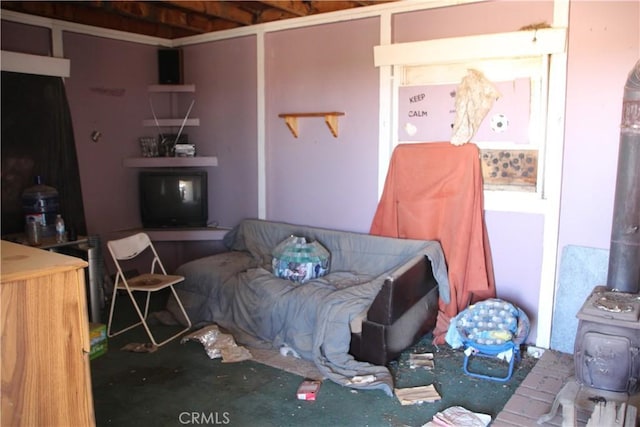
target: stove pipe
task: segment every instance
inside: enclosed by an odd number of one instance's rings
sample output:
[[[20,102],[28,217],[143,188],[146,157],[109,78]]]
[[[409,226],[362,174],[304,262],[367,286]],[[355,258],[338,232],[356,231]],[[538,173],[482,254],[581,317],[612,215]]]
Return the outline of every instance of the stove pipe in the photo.
[[[625,292],[636,293],[640,292],[640,59],[629,74],[624,90],[617,174],[607,283],[607,287]]]

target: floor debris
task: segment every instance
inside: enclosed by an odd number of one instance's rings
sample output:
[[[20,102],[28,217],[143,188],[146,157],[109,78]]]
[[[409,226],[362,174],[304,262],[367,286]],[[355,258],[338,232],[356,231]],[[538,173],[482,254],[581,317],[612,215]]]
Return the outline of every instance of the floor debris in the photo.
[[[411,369],[424,368],[430,370],[434,368],[434,357],[433,353],[412,353],[409,357],[409,365]]]
[[[375,381],[376,377],[375,376],[370,374],[371,375],[365,375],[359,376],[357,375],[352,377],[347,383],[350,384],[356,384],[358,385],[371,383],[371,382]]]
[[[128,351],[142,353],[148,353],[155,352],[159,348],[151,343],[129,343],[121,348],[122,351]]]
[[[430,385],[395,389],[396,396],[402,405],[407,405],[420,404],[426,402],[432,402],[439,401],[441,397],[433,384]]]
[[[180,342],[184,343],[191,340],[202,343],[208,356],[212,359],[221,358],[223,362],[227,363],[244,361],[253,358],[249,350],[242,346],[237,345],[232,335],[223,333],[220,331],[217,325],[210,325],[184,336]]]
[[[308,379],[305,379],[300,385],[297,391],[297,398],[300,400],[304,400],[315,401],[318,392],[321,385],[321,381]]]
[[[422,426],[423,427],[485,427],[489,425],[491,421],[491,416],[487,414],[475,413],[461,406],[453,406],[437,413],[433,416],[432,420]]]

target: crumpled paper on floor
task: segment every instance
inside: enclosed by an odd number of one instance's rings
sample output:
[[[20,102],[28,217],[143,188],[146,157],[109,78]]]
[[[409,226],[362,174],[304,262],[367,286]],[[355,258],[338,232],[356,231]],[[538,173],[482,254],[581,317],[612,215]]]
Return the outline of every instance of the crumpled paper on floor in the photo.
[[[433,416],[432,420],[422,426],[423,427],[487,427],[491,421],[491,416],[486,414],[479,413],[475,413],[461,406],[454,406],[448,408],[443,411],[437,413]]]
[[[495,85],[490,81],[479,71],[473,69],[469,69],[467,74],[458,86],[456,90],[455,106],[456,110],[456,114],[453,126],[453,131],[451,143],[455,145],[461,145],[470,141],[474,136],[483,120],[492,107],[494,103],[501,95]]]
[[[154,352],[159,348],[151,343],[128,343],[120,349],[123,351],[128,351],[142,353],[149,353]]]
[[[237,345],[232,335],[223,333],[219,329],[217,325],[210,325],[184,336],[181,340],[182,343],[192,340],[202,343],[208,356],[212,359],[221,358],[223,363],[232,362],[236,362],[251,359],[252,355],[245,347]]]

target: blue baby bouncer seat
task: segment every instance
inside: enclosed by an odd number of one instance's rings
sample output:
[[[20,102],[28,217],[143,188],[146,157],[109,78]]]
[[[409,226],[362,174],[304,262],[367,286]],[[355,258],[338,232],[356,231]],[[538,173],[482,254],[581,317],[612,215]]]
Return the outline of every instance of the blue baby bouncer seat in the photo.
[[[451,322],[445,340],[454,348],[464,348],[464,355],[463,369],[466,375],[490,380],[504,382],[511,378],[515,364],[520,358],[520,347],[525,341],[529,333],[530,323],[526,313],[515,305],[501,299],[493,298],[476,303],[459,313]],[[469,362],[471,357],[479,357],[496,358],[506,361],[509,365],[507,374],[503,376],[495,376],[469,370]]]

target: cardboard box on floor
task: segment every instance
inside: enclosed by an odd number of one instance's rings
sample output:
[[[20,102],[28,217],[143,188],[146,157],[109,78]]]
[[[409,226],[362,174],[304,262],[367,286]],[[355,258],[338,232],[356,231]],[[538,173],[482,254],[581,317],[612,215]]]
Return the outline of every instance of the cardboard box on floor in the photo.
[[[321,385],[321,381],[317,380],[305,379],[300,385],[297,391],[297,398],[300,400],[306,400],[315,401],[318,392]]]
[[[97,323],[89,323],[90,333],[90,353],[89,357],[91,361],[92,360],[106,353],[108,348],[108,343],[107,339],[106,326],[105,324]]]

